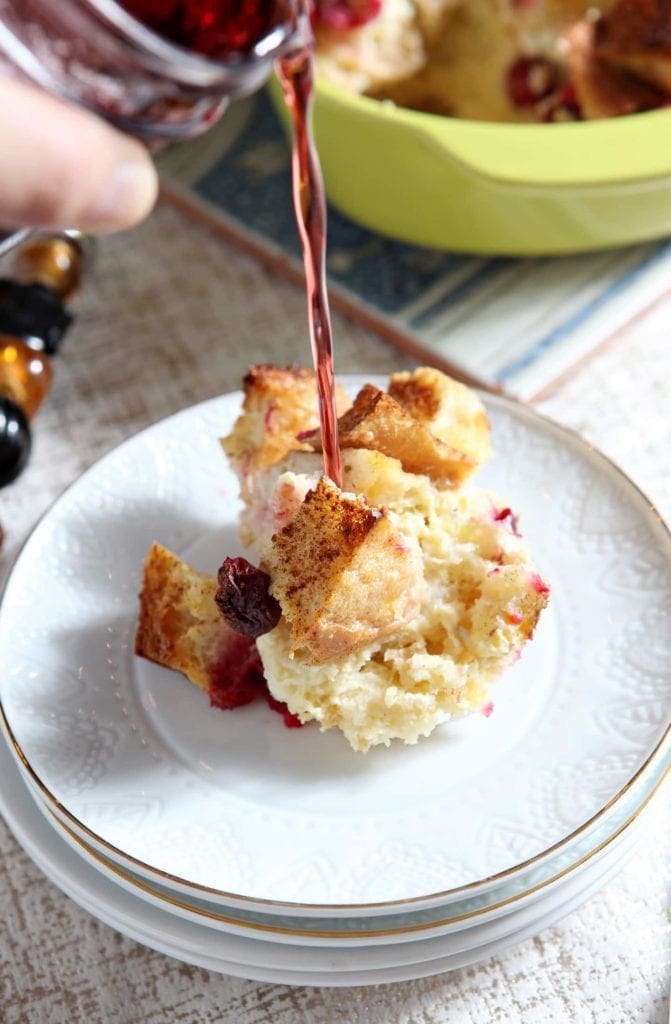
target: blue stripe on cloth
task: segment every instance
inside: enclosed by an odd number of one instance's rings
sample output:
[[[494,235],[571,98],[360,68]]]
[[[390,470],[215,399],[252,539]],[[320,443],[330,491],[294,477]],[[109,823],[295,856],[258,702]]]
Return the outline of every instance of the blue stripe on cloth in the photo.
[[[509,265],[513,261],[500,258],[490,258],[472,274],[459,282],[454,288],[449,290],[438,299],[424,311],[411,320],[410,327],[417,328],[423,326],[435,316],[447,308],[466,298],[481,285],[490,278],[503,266]]]
[[[646,271],[660,261],[671,252],[671,242],[667,242],[655,249],[637,265],[628,270],[595,298],[583,306],[571,317],[540,340],[526,353],[497,372],[496,377],[501,382],[507,381],[516,374],[530,365],[545,352],[552,348],[580,326],[619,293],[635,282]]]

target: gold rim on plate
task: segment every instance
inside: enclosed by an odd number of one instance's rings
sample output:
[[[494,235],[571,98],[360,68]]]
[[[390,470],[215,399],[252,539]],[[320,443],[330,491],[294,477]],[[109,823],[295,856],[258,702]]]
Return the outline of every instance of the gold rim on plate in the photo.
[[[299,929],[239,920],[217,912],[194,906],[166,893],[155,890],[150,884],[130,875],[119,865],[111,863],[101,854],[91,847],[63,822],[53,810],[45,804],[43,810],[52,819],[51,823],[57,833],[62,829],[74,844],[85,851],[85,855],[100,865],[102,873],[109,872],[154,899],[198,917],[221,923],[265,933],[318,938],[370,938],[428,931],[448,924],[470,921],[494,910],[509,908],[526,897],[540,892],[562,879],[577,871],[623,836],[641,816],[661,789],[669,774],[668,768],[662,774],[640,805],[635,810],[614,832],[590,851],[549,878],[498,902],[466,913],[431,922],[374,930],[364,929],[351,932],[317,929]]]

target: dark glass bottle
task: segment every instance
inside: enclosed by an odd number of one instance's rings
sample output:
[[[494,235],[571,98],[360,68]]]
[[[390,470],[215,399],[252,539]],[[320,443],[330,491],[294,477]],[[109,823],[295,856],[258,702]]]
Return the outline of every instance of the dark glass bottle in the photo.
[[[11,278],[0,278],[0,488],[10,483],[21,473],[28,460],[32,444],[30,424],[50,390],[53,374],[51,363],[72,320],[63,303],[70,300],[78,288],[85,260],[84,243],[65,234],[61,236],[32,236],[15,253]]]

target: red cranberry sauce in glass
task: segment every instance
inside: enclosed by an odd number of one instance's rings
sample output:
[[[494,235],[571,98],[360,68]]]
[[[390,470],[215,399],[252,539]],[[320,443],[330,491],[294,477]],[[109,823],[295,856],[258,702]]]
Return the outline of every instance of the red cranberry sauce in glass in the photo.
[[[235,55],[249,53],[256,43],[282,21],[283,5],[271,0],[184,0],[119,0],[121,6],[143,24],[165,38],[183,47],[220,61]]]

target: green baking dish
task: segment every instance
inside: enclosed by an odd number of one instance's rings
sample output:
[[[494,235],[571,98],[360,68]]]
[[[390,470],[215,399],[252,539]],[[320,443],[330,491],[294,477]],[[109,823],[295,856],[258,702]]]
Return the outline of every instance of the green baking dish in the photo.
[[[318,80],[314,108],[315,131],[329,200],[341,213],[379,233],[419,245],[468,253],[517,256],[553,255],[611,248],[671,235],[671,109],[596,121],[550,124],[507,124],[462,120],[417,112],[345,92]],[[270,91],[286,122],[286,116],[279,86],[273,81]]]

